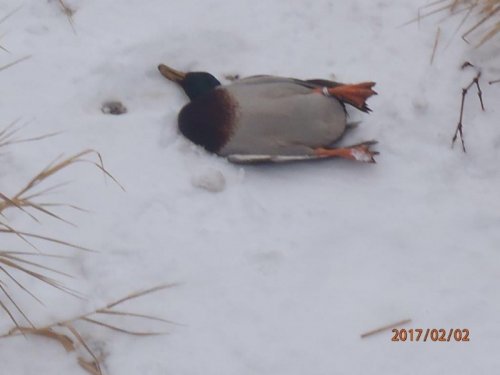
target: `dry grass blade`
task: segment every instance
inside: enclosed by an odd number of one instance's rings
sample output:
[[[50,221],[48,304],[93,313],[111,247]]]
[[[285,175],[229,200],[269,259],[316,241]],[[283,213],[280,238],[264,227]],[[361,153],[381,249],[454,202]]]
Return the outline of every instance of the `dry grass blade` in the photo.
[[[38,249],[25,238],[31,238],[38,239],[49,242],[69,247],[75,249],[90,252],[95,252],[94,250],[81,246],[65,241],[60,240],[46,236],[36,234],[22,231],[18,231],[10,227],[6,227],[7,229],[0,229],[0,233],[11,233],[16,235],[20,237],[31,246],[35,249]],[[7,226],[3,223],[0,223],[0,225]]]
[[[74,12],[70,7],[65,4],[63,0],[58,0],[59,3],[63,11],[66,15],[71,16],[75,13]]]
[[[74,33],[76,34],[76,30],[74,26],[73,16],[75,11],[68,6],[67,6],[63,0],[58,0],[58,2],[63,12],[66,16],[71,27]]]
[[[5,251],[1,250],[2,255],[16,255],[29,256],[42,257],[53,258],[66,259],[70,259],[70,257],[68,256],[54,254],[40,253],[27,252],[19,251],[15,251],[9,250]]]
[[[1,271],[8,276],[8,278],[12,280],[17,286],[28,294],[38,302],[43,305],[42,301],[38,298],[22,284],[7,271],[4,267],[0,267],[0,271]]]
[[[38,251],[37,247],[33,244],[27,239],[26,238],[26,234],[28,233],[23,234],[23,233],[16,230],[7,224],[3,222],[0,222],[0,227],[0,233],[8,233],[13,234],[29,245],[29,246]],[[1,215],[1,211],[0,209],[0,213]],[[4,229],[1,228],[2,227],[4,227]]]
[[[121,188],[122,191],[125,191],[125,189],[118,181],[118,180],[113,177],[104,167],[104,165],[102,157],[100,153],[94,150],[87,150],[86,149],[85,154],[94,154],[98,157],[99,163],[94,162],[82,159],[77,160],[77,162],[84,162],[89,163],[93,165],[99,169],[104,173],[104,175],[108,177]]]
[[[406,319],[401,321],[384,326],[370,331],[365,333],[361,334],[361,338],[365,338],[382,332],[410,323],[412,320],[410,319]]]
[[[98,374],[101,375],[102,373],[99,360],[98,358],[93,352],[80,334],[73,326],[71,323],[65,323],[63,326],[69,329],[69,330],[76,338],[80,344],[84,347],[88,354],[92,357],[93,361],[93,363],[95,363]]]
[[[22,9],[23,5],[21,5],[5,15],[5,16],[0,19],[0,24],[4,22],[9,18],[16,13],[21,9]]]
[[[17,321],[7,306],[0,300],[0,306],[2,310],[4,310],[16,327],[19,327],[19,325]],[[1,286],[1,282],[0,284]]]
[[[21,263],[28,265],[45,270],[70,278],[73,278],[70,274],[51,268],[38,263],[26,260],[19,257],[18,254],[12,252],[8,253],[0,251],[0,263],[2,263],[2,258],[7,258],[13,261]],[[39,254],[43,256],[45,254]],[[15,254],[17,255],[12,255]]]
[[[93,361],[88,361],[81,357],[78,357],[78,364],[86,371],[92,375],[101,375],[102,373],[100,370],[99,364],[97,362]]]
[[[95,310],[97,311],[106,310],[125,302],[134,299],[138,298],[145,295],[149,294],[179,285],[174,283],[175,284],[163,284],[146,290],[133,293],[108,305],[103,309]]]
[[[30,216],[35,221],[39,222],[37,218],[24,209],[22,205],[21,205],[15,200],[13,200],[8,197],[2,193],[0,191],[0,199],[3,199],[4,202],[0,202],[0,212],[2,212],[6,207],[11,206],[15,207],[22,211],[26,214]]]
[[[483,0],[483,5],[480,11],[480,14],[486,14],[476,23],[465,33],[461,36],[465,39],[467,35],[468,35],[475,30],[480,26],[489,20],[499,11],[500,11],[500,2],[496,1],[498,4],[497,6],[493,6],[493,1]]]
[[[27,185],[15,196],[18,197],[23,195],[23,194],[37,186],[40,183],[56,173],[72,164],[80,162],[85,162],[90,163],[95,166],[99,169],[107,176],[113,180],[120,188],[124,189],[114,177],[104,168],[101,155],[96,150],[88,149],[67,158],[56,163],[57,159],[49,165],[29,181]],[[84,159],[84,157],[92,154],[97,155],[100,163],[93,162],[88,160]]]
[[[18,305],[12,297],[7,291],[3,285],[4,285],[1,281],[0,283],[0,289],[14,307],[21,315],[30,325],[30,326],[34,327],[33,323],[32,323],[24,312]],[[16,320],[11,312],[8,308],[4,303],[1,303],[2,307],[7,313],[16,326],[20,326]]]
[[[131,300],[159,291],[176,286],[178,284],[164,284],[148,289],[132,293],[127,296],[107,305],[106,307],[95,310],[92,314],[88,314],[81,317],[81,320],[111,329],[112,330],[136,336],[149,336],[166,334],[163,332],[142,332],[121,328],[114,325],[102,322],[91,318],[92,315],[99,314],[103,314],[132,317],[156,321],[169,324],[174,324],[173,322],[163,319],[148,315],[112,310],[113,307]]]
[[[463,12],[466,12],[457,29],[458,30],[467,23],[469,25],[467,29],[461,36],[468,43],[467,37],[477,30],[481,35],[478,42],[476,43],[476,47],[480,47],[490,40],[500,32],[500,0],[438,0],[419,9],[419,13],[417,17],[406,23],[407,24],[418,21],[436,14],[447,12],[446,19]],[[420,15],[420,9],[430,9],[425,13]],[[483,28],[483,31],[478,30]]]
[[[61,132],[53,132],[55,133],[50,133],[45,135],[34,137],[22,139],[8,140],[4,140],[0,139],[0,147],[4,147],[9,145],[23,143],[36,141],[41,140],[61,134]]]
[[[102,309],[96,311],[96,314],[105,314],[112,315],[125,316],[141,318],[170,324],[179,325],[179,324],[169,320],[156,317],[148,315],[133,313],[120,311],[112,310]]]
[[[19,126],[17,125],[20,119],[16,119],[2,130],[0,132],[0,147],[4,147],[9,145],[22,143],[36,141],[41,140],[57,135],[61,134],[61,132],[56,132],[34,137],[17,139],[13,137],[22,129],[29,123],[25,123]]]
[[[68,274],[24,258],[27,253],[0,250],[0,275],[5,277],[0,279],[0,293],[6,299],[0,303],[0,308],[5,311],[15,325],[20,326],[16,316],[32,325],[26,314],[14,300],[13,295],[7,288],[6,281],[28,294],[37,301],[41,302],[17,277],[22,276],[32,278],[77,298],[82,298],[81,294],[74,290],[67,287],[61,282],[45,274],[50,272],[70,278]],[[103,168],[101,155],[92,150],[85,150],[66,159],[53,162],[30,180],[15,196],[9,197],[0,192],[0,215],[5,210],[11,207],[18,209],[38,221],[27,209],[32,209],[65,222],[68,222],[51,211],[48,207],[56,207],[62,205],[57,203],[40,203],[33,200],[54,188],[37,190],[41,183],[62,170],[75,163],[84,161],[93,163],[107,175],[112,176]],[[0,234],[6,234],[15,235],[34,249],[38,251],[38,255],[43,256],[30,240],[35,239],[80,250],[91,251],[90,249],[57,239],[32,233],[19,231],[4,222],[0,222]],[[12,137],[18,129],[16,127],[17,121],[15,121],[0,132],[0,138],[1,146],[12,142]],[[88,161],[84,157],[93,153],[97,154],[99,163]],[[78,207],[67,205],[74,208]],[[37,137],[40,139],[45,137]]]
[[[487,32],[480,41],[478,45],[479,46],[483,45],[485,43],[491,39],[498,33],[500,32],[500,22],[498,22],[495,26],[491,28],[489,32]]]
[[[7,20],[9,18],[23,7],[23,5],[21,5],[5,15],[5,16],[0,19],[0,24]],[[0,49],[4,50],[6,52],[10,53],[7,49],[0,45]]]
[[[446,45],[449,46],[452,42],[453,40],[465,24],[473,12],[475,8],[475,4],[473,4],[466,8],[466,12],[459,23],[456,27],[448,44]]]
[[[144,332],[134,331],[122,328],[106,323],[90,318],[82,318],[81,320],[97,325],[122,333],[123,333],[134,336],[153,336],[166,334],[166,332]],[[133,314],[129,314],[130,317]]]
[[[39,191],[30,195],[26,196],[25,199],[29,199],[30,200],[37,197],[44,195],[46,195],[50,193],[54,193],[57,189],[63,186],[65,186],[69,184],[69,182],[63,182],[50,187]]]
[[[419,22],[423,19],[446,10],[450,9],[450,5],[445,5],[441,7],[428,12],[423,14],[421,14],[421,10],[429,8],[450,0],[438,0],[424,6],[422,6],[418,8],[418,13],[416,17],[402,24],[401,26],[405,26],[415,22]]]
[[[0,263],[1,263],[10,268],[21,272],[42,282],[71,295],[78,298],[82,298],[81,294],[76,291],[66,287],[59,281],[38,272],[33,271],[16,263],[16,262],[12,261],[5,257],[0,256]],[[43,267],[41,264],[39,267]]]
[[[19,59],[5,65],[1,66],[0,67],[0,71],[2,71],[26,60],[32,57],[30,56],[26,56],[24,57]]]
[[[76,348],[72,339],[68,336],[64,334],[59,333],[55,331],[51,328],[41,328],[17,327],[10,332],[19,332],[26,335],[29,334],[43,337],[55,340],[61,344],[67,352],[73,352]]]
[[[149,336],[165,334],[161,332],[142,332],[121,328],[115,325],[96,320],[93,316],[100,314],[106,314],[118,316],[125,316],[158,321],[165,323],[171,323],[166,320],[147,315],[133,313],[113,310],[111,308],[125,302],[159,291],[175,286],[177,284],[164,284],[149,289],[132,293],[127,296],[109,304],[104,307],[68,320],[57,322],[41,328],[27,327],[23,327],[18,324],[7,333],[0,336],[0,338],[5,338],[20,335],[27,335],[31,334],[49,338],[60,342],[68,352],[79,350],[75,343],[75,340],[91,358],[91,360],[87,360],[82,356],[78,356],[78,362],[81,367],[92,375],[103,375],[101,360],[91,349],[78,330],[75,328],[74,323],[80,321],[90,323],[94,325],[129,335],[138,336]],[[69,331],[74,340],[68,335],[57,332],[56,329],[65,329]],[[0,309],[5,307],[0,300]]]
[[[36,222],[41,222],[32,214],[23,208],[26,207],[30,207],[45,214],[68,224],[72,226],[76,227],[76,225],[64,219],[58,215],[43,207],[60,207],[65,206],[77,209],[83,211],[85,211],[74,206],[70,205],[61,204],[55,203],[39,203],[37,204],[27,199],[22,199],[22,200],[15,198],[13,199],[9,198],[2,193],[0,193],[0,198],[4,200],[4,202],[0,202],[0,212],[7,208],[12,206],[17,208],[22,211],[29,216]]]
[[[432,65],[434,61],[434,59],[439,41],[440,36],[441,32],[441,28],[439,26],[436,33],[435,41],[434,44],[430,61],[431,66]]]
[[[17,326],[10,331],[11,336],[14,334],[33,335],[49,339],[57,342],[65,349],[67,353],[75,352],[77,349],[75,342],[69,335],[58,332],[52,328],[38,328]],[[102,373],[99,362],[97,357],[88,346],[78,331],[70,324],[66,324],[62,327],[69,331],[69,332],[75,339],[85,350],[92,358],[92,360],[87,360],[81,356],[78,357],[78,363],[84,370],[93,375],[102,375]]]
[[[68,320],[56,322],[43,328],[43,329],[52,328],[56,326],[64,326],[80,320],[87,321],[92,320],[92,315],[102,314],[106,314],[126,316],[134,317],[158,321],[163,323],[172,324],[170,321],[152,316],[133,313],[120,311],[111,310],[111,308],[127,301],[137,298],[159,291],[176,286],[178,284],[164,284],[142,291],[132,293],[127,296],[109,304],[103,307]],[[15,335],[17,332],[10,332],[6,334],[0,335],[0,338],[3,338]],[[152,334],[158,334],[157,332]]]
[[[15,129],[15,127],[21,119],[17,119],[8,124],[4,129],[0,130],[0,144],[14,135],[20,129]]]
[[[0,213],[10,207],[15,207],[26,212],[22,207],[29,207],[71,225],[74,225],[53,212],[47,209],[47,207],[65,206],[83,210],[79,208],[71,205],[66,205],[58,203],[38,203],[31,200],[35,197],[39,197],[42,193],[33,191],[38,185],[60,171],[69,166],[79,162],[85,162],[90,163],[100,169],[104,174],[110,178],[123,190],[123,188],[115,178],[104,168],[101,155],[97,152],[93,150],[86,150],[57,162],[57,159],[32,178],[16,195],[10,198],[0,192],[0,199],[4,199],[0,203]],[[94,153],[99,161],[98,163],[85,159],[85,157]],[[0,137],[8,137],[13,133],[4,131],[3,135],[0,132]],[[33,215],[29,214],[34,219],[38,221]]]

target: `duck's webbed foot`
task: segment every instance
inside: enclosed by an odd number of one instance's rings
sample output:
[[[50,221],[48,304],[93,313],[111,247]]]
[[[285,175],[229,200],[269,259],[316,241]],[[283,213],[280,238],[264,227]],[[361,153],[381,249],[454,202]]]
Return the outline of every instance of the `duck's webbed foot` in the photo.
[[[368,141],[362,143],[350,146],[337,148],[324,148],[322,147],[314,149],[315,155],[322,158],[338,157],[346,159],[364,162],[375,163],[374,156],[379,154],[379,152],[371,150],[370,147],[376,144],[378,141]]]

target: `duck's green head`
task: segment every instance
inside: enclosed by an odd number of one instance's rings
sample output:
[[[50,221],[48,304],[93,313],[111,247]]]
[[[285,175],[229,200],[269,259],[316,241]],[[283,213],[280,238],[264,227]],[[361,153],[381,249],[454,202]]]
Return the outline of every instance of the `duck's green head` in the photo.
[[[159,64],[158,68],[161,74],[168,79],[180,85],[183,89],[188,97],[192,100],[213,89],[220,85],[220,83],[212,74],[205,72],[193,72],[185,73],[178,71],[163,64]]]

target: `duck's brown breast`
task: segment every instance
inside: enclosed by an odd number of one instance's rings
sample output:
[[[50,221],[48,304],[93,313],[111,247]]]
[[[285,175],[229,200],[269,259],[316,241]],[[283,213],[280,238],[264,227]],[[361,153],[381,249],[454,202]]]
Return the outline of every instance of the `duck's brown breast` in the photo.
[[[236,117],[237,104],[225,89],[221,88],[217,88],[197,98],[183,107],[178,116],[178,124],[180,132],[187,138],[194,143],[203,147],[209,152],[218,153],[228,142],[234,131],[234,125]]]

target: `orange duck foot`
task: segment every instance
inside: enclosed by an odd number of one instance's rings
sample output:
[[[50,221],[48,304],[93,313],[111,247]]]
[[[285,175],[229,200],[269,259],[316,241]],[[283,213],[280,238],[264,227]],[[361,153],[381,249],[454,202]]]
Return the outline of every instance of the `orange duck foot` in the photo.
[[[375,86],[375,82],[364,82],[356,84],[343,84],[333,87],[326,87],[320,90],[323,94],[335,97],[341,101],[349,104],[357,108],[362,111],[367,112],[371,111],[367,105],[366,100],[370,97],[377,94],[372,88]]]
[[[379,152],[370,150],[370,146],[371,146],[377,143],[376,141],[368,141],[362,143],[346,147],[338,148],[323,148],[321,147],[314,150],[315,155],[322,158],[334,157],[338,157],[346,159],[364,162],[375,163],[374,156],[379,154]]]

